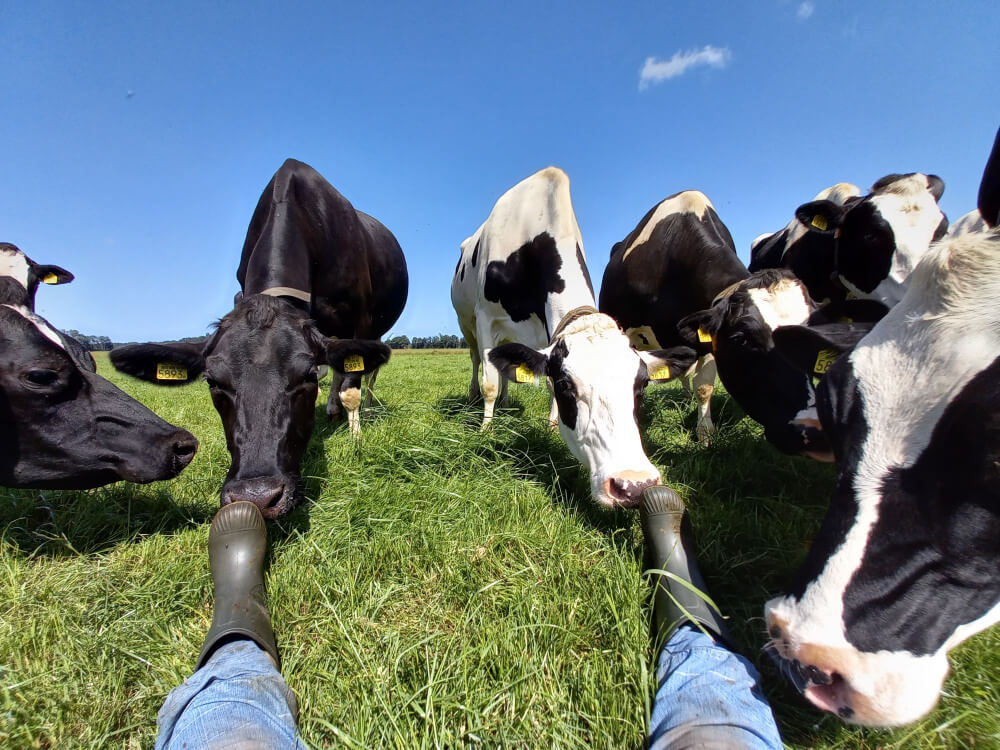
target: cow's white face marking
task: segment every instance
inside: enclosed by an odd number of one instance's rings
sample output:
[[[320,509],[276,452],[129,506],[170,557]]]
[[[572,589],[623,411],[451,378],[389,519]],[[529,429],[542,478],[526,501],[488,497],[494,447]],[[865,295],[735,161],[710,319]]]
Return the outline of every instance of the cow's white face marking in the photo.
[[[855,375],[867,430],[854,471],[853,492],[859,511],[843,542],[828,559],[820,575],[806,587],[800,599],[788,596],[773,599],[764,606],[768,626],[782,631],[774,644],[782,656],[842,677],[834,686],[816,688],[806,696],[823,709],[838,710],[825,703],[837,700],[853,709],[852,721],[872,725],[897,725],[917,720],[935,705],[948,670],[947,651],[965,639],[1000,620],[1000,604],[978,620],[962,626],[933,654],[920,657],[906,651],[861,652],[848,642],[845,628],[844,597],[849,583],[861,565],[873,525],[877,522],[885,479],[890,469],[912,467],[928,445],[934,429],[951,400],[1000,355],[1000,233],[964,236],[934,244],[911,276],[906,294],[848,356]]]
[[[796,280],[782,279],[772,286],[764,288],[751,288],[746,291],[763,318],[772,331],[780,326],[805,324],[813,310],[813,305],[803,285]]]
[[[627,475],[659,480],[660,474],[644,453],[635,419],[635,400],[634,387],[640,364],[640,358],[613,319],[603,314],[591,314],[572,322],[560,337],[569,350],[562,363],[562,371],[571,378],[575,386],[577,411],[575,428],[568,427],[560,417],[559,430],[573,455],[590,470],[593,497],[602,505],[613,507],[619,502],[606,491],[607,482],[613,477]]]
[[[652,233],[658,223],[668,216],[677,213],[693,213],[699,220],[703,219],[708,209],[715,209],[708,197],[699,191],[689,190],[661,202],[636,238],[626,249],[621,260],[626,260],[633,249],[649,240]]]
[[[3,306],[13,310],[24,317],[36,327],[44,336],[55,344],[60,348],[66,350],[62,340],[46,321],[29,310],[25,306],[5,304]]]
[[[7,248],[0,248],[0,276],[8,276],[13,278],[27,289],[30,266],[24,254],[18,251]]]

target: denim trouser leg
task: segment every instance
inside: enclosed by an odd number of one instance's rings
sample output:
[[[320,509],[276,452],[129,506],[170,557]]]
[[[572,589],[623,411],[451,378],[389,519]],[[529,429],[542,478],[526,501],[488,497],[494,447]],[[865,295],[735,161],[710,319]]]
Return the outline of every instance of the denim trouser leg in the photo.
[[[252,640],[239,640],[221,646],[202,668],[169,694],[158,715],[159,730],[155,746],[156,750],[236,748],[304,749],[305,745],[297,738],[297,728],[290,707],[291,691],[265,653]]]
[[[658,685],[650,723],[650,748],[657,750],[680,750],[689,748],[779,750],[783,747],[769,704],[759,688],[759,674],[749,661],[727,649],[692,625],[683,625],[675,631],[660,653],[657,673]]]

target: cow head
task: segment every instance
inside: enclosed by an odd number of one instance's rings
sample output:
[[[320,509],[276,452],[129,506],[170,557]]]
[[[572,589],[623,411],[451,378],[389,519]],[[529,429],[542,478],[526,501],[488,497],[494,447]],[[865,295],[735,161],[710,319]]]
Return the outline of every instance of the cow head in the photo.
[[[86,489],[121,480],[142,483],[173,478],[191,461],[198,443],[190,433],[170,425],[96,373],[93,357],[76,341],[53,328],[24,305],[1,304],[0,313],[0,485],[25,488]],[[8,278],[1,278],[5,285],[13,282]]]
[[[839,205],[831,200],[819,200],[804,204],[797,209],[796,217],[809,233],[829,237],[833,258],[802,259],[802,265],[818,265],[833,270],[834,280],[842,286],[848,297],[875,299],[889,306],[897,303],[903,294],[905,281],[931,243],[944,237],[949,222],[937,203],[944,191],[944,182],[937,175],[912,174],[889,175],[876,182],[868,196]]]
[[[35,308],[34,301],[37,288],[40,282],[48,284],[62,284],[71,282],[74,278],[73,274],[58,266],[35,263],[13,244],[0,242],[0,277],[12,278],[20,288],[15,290],[14,298],[7,294],[0,298],[0,302],[25,305],[32,312]]]
[[[1000,619],[1000,313],[1000,233],[963,235],[934,245],[913,274],[906,295],[851,352],[837,359],[817,388],[818,413],[837,459],[837,482],[827,515],[790,592],[766,603],[765,613],[771,649],[811,702],[852,722],[870,725],[897,725],[917,720],[934,706],[948,670],[947,651]],[[793,361],[810,362],[823,350],[844,348],[832,331],[791,329],[776,331],[776,343]]]
[[[612,318],[596,311],[575,320],[558,333],[548,347],[539,351],[517,343],[502,345],[491,350],[488,358],[508,379],[517,380],[519,371],[549,378],[558,410],[560,431],[572,454],[587,467],[590,473],[593,499],[605,507],[635,507],[645,486],[660,483],[660,475],[643,451],[637,421],[639,401],[649,380],[665,380],[687,371],[696,358],[693,350],[683,347],[648,352],[635,350]]]
[[[329,339],[321,335],[307,314],[283,299],[265,295],[247,296],[219,322],[214,333],[203,342],[192,344],[136,344],[112,350],[111,361],[118,370],[148,381],[165,385],[188,383],[203,372],[224,428],[232,463],[220,493],[223,506],[235,501],[251,501],[260,507],[265,518],[273,519],[286,514],[301,500],[300,463],[313,428],[319,365],[327,364],[344,374],[346,359],[351,373],[370,373],[389,360],[390,349],[379,341]]]
[[[687,316],[678,322],[678,331],[693,345],[714,353],[720,377],[727,390],[748,415],[764,427],[766,439],[779,450],[791,454],[800,454],[824,461],[833,460],[815,409],[815,397],[811,377],[789,363],[774,346],[772,332],[782,326],[826,321],[831,315],[846,316],[862,314],[867,318],[885,311],[878,303],[863,303],[864,308],[876,306],[878,310],[859,310],[859,303],[846,303],[817,309],[802,283],[787,269],[769,269],[757,272],[720,295],[711,308]]]

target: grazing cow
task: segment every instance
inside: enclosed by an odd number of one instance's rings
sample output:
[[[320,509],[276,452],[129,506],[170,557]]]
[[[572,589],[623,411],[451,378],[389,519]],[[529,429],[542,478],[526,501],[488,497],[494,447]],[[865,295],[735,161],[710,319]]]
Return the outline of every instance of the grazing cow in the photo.
[[[143,483],[173,478],[192,460],[198,443],[190,433],[167,423],[98,374],[92,356],[74,339],[59,331],[33,312],[31,302],[39,274],[58,273],[61,284],[73,278],[65,271],[35,264],[11,245],[0,246],[0,454],[0,486],[45,489],[86,489],[121,480]]]
[[[69,283],[74,279],[73,274],[59,266],[36,263],[11,243],[0,242],[0,278],[9,278],[15,280],[25,292],[22,296],[12,286],[8,291],[14,294],[14,304],[22,304],[31,311],[35,311],[35,295],[39,282],[53,285]]]
[[[944,236],[949,222],[937,204],[944,190],[944,182],[935,175],[911,173],[903,175],[893,174],[879,179],[864,198],[847,197],[843,204],[837,203],[846,193],[804,204],[796,210],[796,221],[777,234],[757,239],[751,252],[750,272],[770,267],[789,267],[805,284],[811,296],[818,301],[851,298],[875,299],[890,307],[901,299],[907,277],[931,242]]]
[[[605,507],[632,507],[638,504],[643,488],[660,482],[660,475],[643,451],[637,424],[638,401],[649,379],[666,379],[689,368],[695,353],[685,346],[664,351],[636,352],[612,318],[597,311],[580,233],[571,202],[568,176],[558,168],[548,167],[521,182],[501,196],[484,224],[463,244],[451,291],[461,330],[470,346],[473,370],[469,397],[484,399],[484,428],[492,419],[496,400],[504,395],[506,380],[533,381],[536,376],[548,377],[554,397],[550,414],[574,456],[589,468],[593,499]]]
[[[765,611],[771,651],[811,702],[852,722],[869,725],[897,725],[917,720],[934,706],[948,669],[947,651],[1000,619],[1000,335],[1000,231],[953,237],[933,245],[914,271],[903,299],[847,354],[854,338],[840,326],[778,329],[775,343],[789,359],[808,369],[816,360],[835,361],[818,385],[818,411],[837,460],[838,477],[828,513],[790,592],[767,603]]]
[[[252,216],[237,275],[242,288],[234,307],[205,341],[192,344],[138,344],[113,350],[110,360],[119,370],[159,384],[187,383],[204,371],[213,401],[222,419],[232,463],[221,491],[221,504],[244,500],[253,502],[271,519],[284,515],[301,500],[300,462],[313,427],[319,365],[330,365],[335,374],[327,410],[332,419],[339,416],[341,404],[347,408],[351,431],[358,432],[362,373],[371,376],[389,359],[390,349],[377,340],[396,321],[406,301],[408,280],[404,256],[394,236],[375,219],[357,210],[310,166],[289,158],[268,184]]]
[[[651,209],[624,240],[615,244],[603,278],[600,294],[600,310],[615,319],[637,349],[642,350],[687,344],[695,346],[700,357],[691,373],[698,404],[696,435],[704,444],[714,431],[710,410],[710,400],[714,390],[716,367],[710,343],[683,339],[677,328],[678,322],[688,314],[710,307],[717,295],[745,279],[749,274],[737,256],[731,235],[704,193],[688,190],[668,197]]]

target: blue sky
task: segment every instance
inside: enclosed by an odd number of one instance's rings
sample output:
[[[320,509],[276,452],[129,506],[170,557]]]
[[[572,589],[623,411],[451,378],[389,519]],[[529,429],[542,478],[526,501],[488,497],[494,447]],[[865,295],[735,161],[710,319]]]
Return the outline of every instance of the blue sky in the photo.
[[[751,239],[784,226],[797,206],[831,183],[850,180],[865,189],[886,172],[937,172],[947,182],[942,207],[953,221],[973,207],[982,169],[1000,119],[996,94],[1000,71],[994,3],[854,2],[763,0],[753,3],[653,2],[257,3],[86,3],[0,0],[2,178],[0,182],[0,240],[14,242],[37,261],[61,264],[78,276],[71,285],[38,290],[38,310],[56,325],[127,342],[198,335],[231,308],[238,260],[248,221],[261,191],[286,156],[309,162],[360,209],[377,217],[397,235],[407,257],[411,279],[408,305],[392,334],[458,333],[448,289],[461,241],[475,230],[504,191],[543,166],[555,164],[567,171],[591,271],[597,286],[610,250],[658,200],[686,188],[706,191],[747,261]]]

